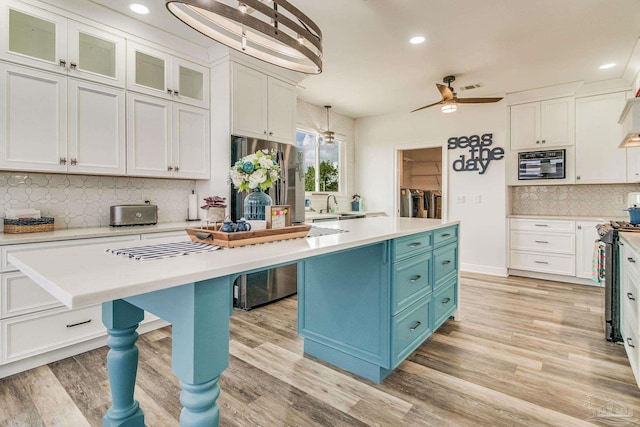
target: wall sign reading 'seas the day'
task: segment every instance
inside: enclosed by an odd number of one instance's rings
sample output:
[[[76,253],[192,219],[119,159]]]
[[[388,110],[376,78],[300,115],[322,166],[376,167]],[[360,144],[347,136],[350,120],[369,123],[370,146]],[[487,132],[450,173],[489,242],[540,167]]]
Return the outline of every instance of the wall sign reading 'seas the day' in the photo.
[[[452,166],[454,171],[478,171],[479,175],[485,173],[491,161],[504,159],[504,149],[500,147],[489,148],[493,143],[493,133],[488,133],[481,136],[475,135],[468,136],[452,137],[448,139],[448,149],[451,150],[458,148],[468,148],[468,153],[462,154],[455,160],[453,161]]]

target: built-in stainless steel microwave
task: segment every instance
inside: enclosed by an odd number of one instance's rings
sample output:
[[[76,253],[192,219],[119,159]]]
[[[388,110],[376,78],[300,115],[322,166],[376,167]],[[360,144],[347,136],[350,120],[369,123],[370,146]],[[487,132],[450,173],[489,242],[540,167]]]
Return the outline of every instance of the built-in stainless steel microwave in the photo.
[[[564,179],[566,176],[566,149],[529,152],[520,152],[518,155],[518,180],[558,179]]]

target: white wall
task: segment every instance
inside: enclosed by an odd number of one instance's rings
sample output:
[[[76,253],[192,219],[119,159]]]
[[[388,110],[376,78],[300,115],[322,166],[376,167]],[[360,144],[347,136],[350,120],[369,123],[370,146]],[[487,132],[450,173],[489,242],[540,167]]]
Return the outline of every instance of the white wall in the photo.
[[[357,119],[355,125],[356,184],[366,201],[367,210],[382,210],[393,216],[397,198],[397,150],[439,146],[443,147],[445,161],[448,166],[443,189],[443,209],[448,220],[457,220],[461,221],[460,256],[461,270],[472,271],[506,276],[506,183],[505,179],[506,159],[493,161],[483,175],[473,172],[453,172],[451,164],[461,154],[468,154],[468,149],[447,150],[447,139],[454,137],[493,133],[493,147],[507,147],[507,114],[505,101],[494,104],[474,105],[461,105],[454,114],[444,114],[436,107],[414,113],[401,113]],[[458,196],[464,196],[465,203],[457,203]],[[481,202],[474,202],[478,196]]]

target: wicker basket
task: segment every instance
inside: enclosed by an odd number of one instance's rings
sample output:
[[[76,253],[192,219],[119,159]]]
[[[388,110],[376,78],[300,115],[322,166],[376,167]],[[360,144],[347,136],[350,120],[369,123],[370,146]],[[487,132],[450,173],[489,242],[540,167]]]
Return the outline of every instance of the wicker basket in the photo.
[[[25,218],[21,219],[4,219],[4,233],[14,234],[23,233],[39,232],[54,231],[54,217],[43,217],[38,219],[29,219]]]

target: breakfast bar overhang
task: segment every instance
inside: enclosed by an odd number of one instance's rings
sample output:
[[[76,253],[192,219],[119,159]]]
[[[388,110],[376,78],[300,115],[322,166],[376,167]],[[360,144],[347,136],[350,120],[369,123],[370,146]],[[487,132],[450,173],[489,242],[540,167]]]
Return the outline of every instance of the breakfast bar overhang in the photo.
[[[309,238],[303,238],[148,261],[139,261],[107,252],[114,244],[37,250],[9,255],[9,260],[32,279],[71,309],[102,303],[103,321],[109,333],[107,362],[113,403],[103,418],[103,426],[144,426],[144,415],[134,396],[138,357],[136,329],[146,310],[172,323],[172,366],[182,385],[180,426],[218,426],[219,408],[216,402],[220,392],[218,381],[229,362],[229,318],[232,313],[232,283],[237,275],[298,262],[298,333],[304,337],[306,353],[379,383],[438,327],[458,310],[458,248],[459,228],[457,223],[421,219],[376,217],[350,221],[323,223],[322,227],[343,229],[341,233]]]

